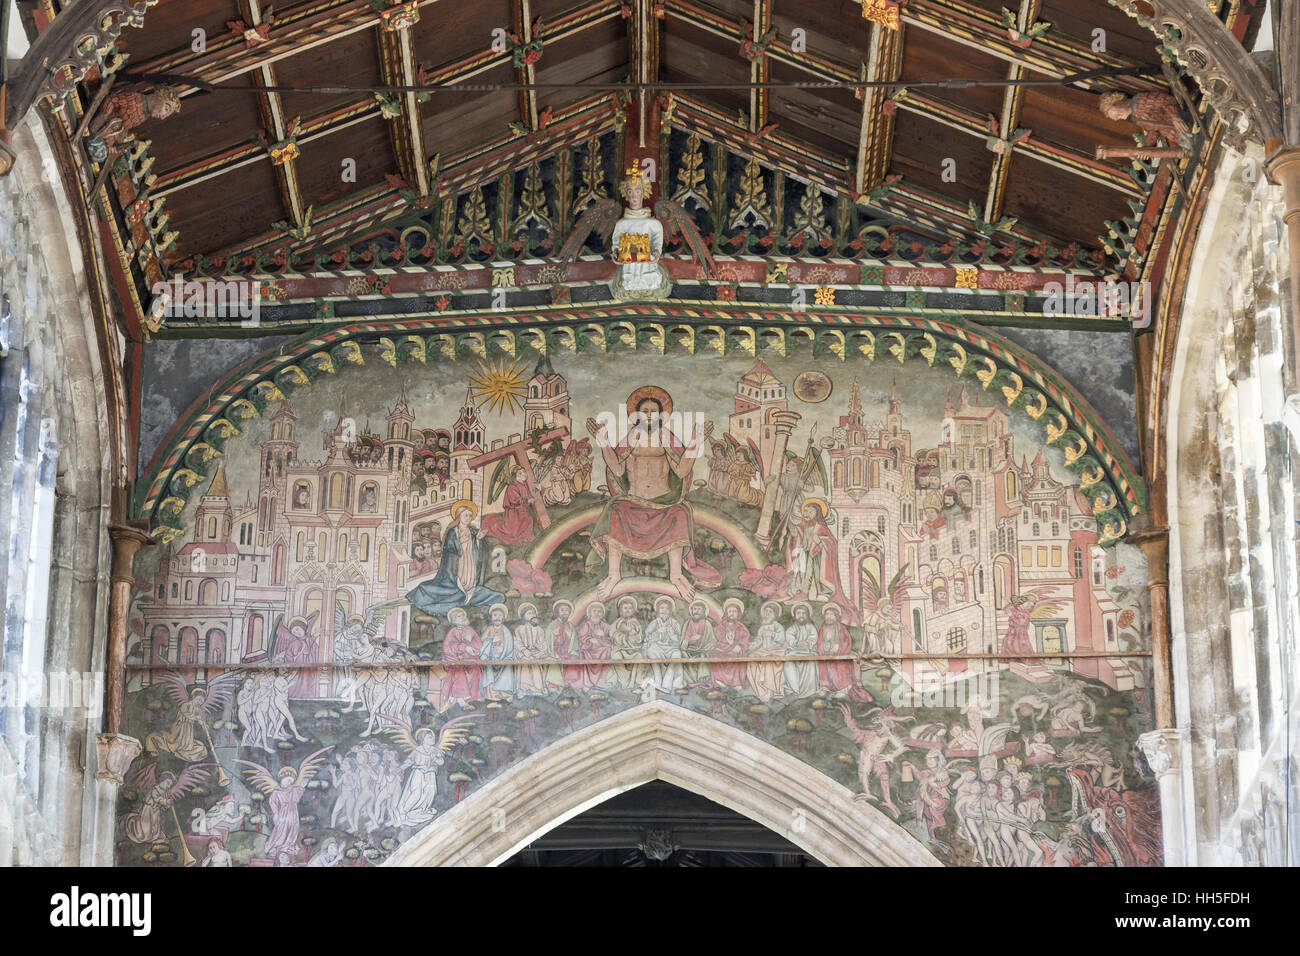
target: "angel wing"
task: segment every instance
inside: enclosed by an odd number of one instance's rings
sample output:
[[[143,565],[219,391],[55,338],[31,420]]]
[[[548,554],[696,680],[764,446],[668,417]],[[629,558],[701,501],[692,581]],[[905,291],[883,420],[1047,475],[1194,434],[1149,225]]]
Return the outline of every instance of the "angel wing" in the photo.
[[[1030,614],[1031,618],[1039,619],[1056,615],[1066,606],[1064,601],[1057,601],[1049,602],[1045,600],[1054,589],[1050,587],[1038,587],[1040,588],[1029,589],[1023,593],[1035,595],[1036,601],[1035,605]]]
[[[151,789],[157,782],[156,776],[157,766],[156,761],[143,766],[132,776],[131,781],[132,785],[142,790],[147,791]]]
[[[381,731],[406,753],[415,749],[416,744],[409,724],[397,718],[384,714],[379,714],[380,719],[392,725],[384,727]]]
[[[490,481],[487,502],[492,503],[496,501],[510,484],[513,472],[517,465],[513,458],[502,458],[497,464]]]
[[[183,795],[205,780],[209,772],[206,764],[190,765],[178,774],[175,784],[168,790],[168,794],[172,799],[176,799]]]
[[[880,586],[873,572],[869,568],[863,567],[863,583],[862,602],[864,611],[870,613],[875,612],[879,605],[880,595]]]
[[[711,274],[714,268],[714,260],[697,227],[694,218],[679,204],[669,199],[662,199],[654,204],[655,215],[668,227],[666,231],[669,236],[679,232],[690,249],[695,261],[704,268],[706,275]]]
[[[334,747],[332,745],[316,751],[303,760],[299,765],[297,775],[295,779],[295,786],[301,786],[313,778],[326,761],[325,755]]]
[[[444,752],[449,752],[453,747],[465,744],[469,730],[473,725],[473,715],[466,715],[447,721],[439,731],[438,744],[438,749]]]
[[[269,794],[277,789],[278,783],[274,775],[265,767],[254,762],[236,758],[234,762],[248,766],[254,769],[242,771],[248,779],[248,786],[265,794]]]
[[[190,696],[188,686],[180,674],[173,671],[168,671],[163,674],[164,685],[169,695],[177,706],[183,705],[188,701]]]
[[[207,682],[205,689],[205,699],[202,712],[213,714],[222,711],[225,705],[236,692],[240,684],[242,675],[232,671],[228,671]]]
[[[597,232],[604,243],[608,243],[621,212],[620,203],[613,199],[598,199],[590,204],[578,219],[571,234],[560,249],[559,257],[562,263],[572,261],[581,253],[589,237],[593,232]]]
[[[906,593],[912,582],[906,564],[897,571],[889,585],[886,593],[897,610],[901,613],[906,602]]]

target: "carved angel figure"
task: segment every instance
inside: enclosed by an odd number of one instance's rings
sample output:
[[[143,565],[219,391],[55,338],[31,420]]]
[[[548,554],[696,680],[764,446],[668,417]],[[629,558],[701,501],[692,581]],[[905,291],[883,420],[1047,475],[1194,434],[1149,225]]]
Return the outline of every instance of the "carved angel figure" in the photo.
[[[431,728],[421,728],[412,734],[411,727],[401,720],[386,716],[385,720],[391,725],[383,731],[408,755],[401,766],[403,770],[409,769],[398,804],[396,815],[399,826],[421,827],[437,814],[434,804],[437,796],[437,775],[446,755],[454,747],[464,744],[473,720],[472,716],[464,716],[447,721],[436,735]]]
[[[713,259],[691,216],[677,203],[667,199],[656,202],[653,212],[643,206],[647,185],[640,167],[632,167],[619,188],[627,203],[625,209],[614,199],[597,200],[580,216],[572,233],[561,249],[560,256],[563,261],[572,261],[582,250],[589,236],[594,232],[610,245],[610,256],[618,266],[610,288],[618,298],[656,299],[665,297],[671,289],[671,281],[660,263],[665,238],[680,232],[705,275],[713,270]]]
[[[1114,91],[1102,95],[1099,105],[1100,111],[1108,118],[1114,120],[1129,120],[1143,129],[1148,135],[1148,145],[1155,146],[1153,135],[1160,135],[1171,146],[1181,146],[1181,139],[1190,129],[1174,96],[1160,92],[1144,92],[1128,95],[1122,92]]]

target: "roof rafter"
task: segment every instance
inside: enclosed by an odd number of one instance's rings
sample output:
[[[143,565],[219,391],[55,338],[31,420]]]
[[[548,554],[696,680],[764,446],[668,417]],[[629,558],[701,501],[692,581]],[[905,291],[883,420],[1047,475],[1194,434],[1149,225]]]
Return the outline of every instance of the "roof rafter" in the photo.
[[[430,190],[429,173],[420,112],[420,94],[411,91],[401,94],[401,111],[391,122],[391,131],[399,172],[421,197],[428,195]],[[414,56],[413,39],[413,24],[392,30],[386,22],[377,27],[382,72],[385,82],[392,85],[413,86],[417,84],[417,67]]]
[[[1001,217],[1005,202],[1005,194],[1016,135],[1017,124],[1024,98],[1024,87],[1010,86],[1004,91],[1001,111],[995,129],[990,130],[994,143],[994,157],[983,215],[986,222],[995,223]],[[1041,8],[1041,0],[1020,0],[1017,16],[1017,28],[1023,33],[1029,29]],[[1007,67],[1007,79],[1012,80],[1020,79],[1024,74],[1024,65],[1011,61]]]
[[[290,155],[282,161],[272,164],[289,219],[295,228],[301,228],[307,218],[299,182],[296,156]],[[286,120],[281,95],[273,92],[261,92],[258,97],[264,128],[270,142],[282,142],[289,136],[289,124]],[[252,28],[263,24],[264,9],[260,0],[239,0],[239,8],[247,26]],[[274,66],[268,62],[261,64],[253,76],[253,86],[258,87],[272,87],[277,84]]]
[[[1031,138],[1013,147],[1044,162],[1135,197],[1145,195],[1124,170],[1096,159],[1093,154]],[[922,90],[909,88],[906,96],[895,100],[897,108],[938,121],[951,128],[982,139],[989,135],[985,116],[942,100]],[[767,47],[767,56],[819,79],[851,82],[862,79],[860,70],[826,56],[794,51],[791,45],[778,37]],[[740,23],[687,0],[666,0],[666,13],[685,23],[723,37],[737,37],[741,29]],[[855,191],[864,192],[876,184],[867,177],[859,176],[857,181],[863,185]],[[1133,65],[1123,60],[1108,65]],[[999,25],[999,36],[1006,40],[1006,35]],[[868,103],[874,90],[868,89]],[[898,54],[901,62],[901,36]],[[1082,64],[1087,69],[1096,64]],[[883,28],[884,33],[895,33]]]
[[[893,104],[887,87],[872,87],[860,89],[859,94],[863,104],[858,147],[855,183],[857,193],[867,193],[883,180],[888,170],[892,153],[895,116],[893,107],[886,109],[886,100]],[[869,59],[862,67],[862,79],[873,82],[898,80],[902,73],[903,28],[894,31],[879,23],[873,23]]]
[[[431,195],[440,198],[453,197],[497,179],[503,173],[522,168],[556,151],[574,146],[614,125],[614,97],[605,93],[559,110],[546,130],[521,148],[519,139],[510,133],[445,158],[438,181],[431,184]],[[378,232],[409,212],[409,206],[387,183],[374,185],[323,210],[317,210],[309,247],[314,249],[328,246],[365,227]],[[283,233],[267,232],[214,252],[210,256],[229,255],[282,241]]]
[[[910,0],[902,9],[902,21],[1026,68],[1054,77],[1101,68],[1124,68],[1140,66],[1137,62],[1115,54],[1094,52],[1090,43],[1051,31],[1024,46],[1014,43],[997,14],[964,0]],[[1151,90],[1164,88],[1159,81],[1132,76],[1127,80],[1136,87]],[[1090,85],[1097,88],[1100,84],[1094,80]]]

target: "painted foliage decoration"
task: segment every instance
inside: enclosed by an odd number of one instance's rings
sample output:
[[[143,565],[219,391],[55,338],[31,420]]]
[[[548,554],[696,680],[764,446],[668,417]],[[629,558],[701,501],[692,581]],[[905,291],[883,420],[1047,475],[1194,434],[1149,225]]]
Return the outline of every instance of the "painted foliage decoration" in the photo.
[[[118,843],[120,863],[280,866],[375,864],[510,765],[611,714],[657,699],[708,715],[773,744],[880,810],[950,865],[1159,865],[1161,842],[1155,784],[1134,743],[1150,727],[1143,558],[1097,520],[1120,503],[1085,493],[1102,469],[1067,469],[1068,445],[1045,444],[1041,423],[1014,404],[998,371],[986,383],[937,364],[822,360],[811,349],[683,351],[429,349],[382,336],[322,375],[277,372],[204,426],[226,440],[173,458],[160,487],[193,484],[188,497],[150,491],[146,501],[169,540],[139,556],[127,729],[146,743],[124,793]]]

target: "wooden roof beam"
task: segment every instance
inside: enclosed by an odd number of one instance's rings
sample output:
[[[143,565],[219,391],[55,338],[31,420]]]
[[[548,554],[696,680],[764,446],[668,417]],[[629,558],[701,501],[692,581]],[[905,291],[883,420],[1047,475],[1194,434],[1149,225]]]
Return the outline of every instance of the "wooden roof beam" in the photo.
[[[273,167],[288,216],[295,228],[302,228],[306,218],[306,211],[300,188],[296,156],[274,164]],[[272,142],[284,141],[289,136],[289,124],[285,117],[281,95],[271,92],[261,92],[258,97],[265,133]],[[261,0],[239,0],[239,8],[245,23],[251,28],[262,25],[264,13]],[[275,69],[269,62],[262,64],[254,75],[252,84],[256,87],[272,87],[276,85]]]
[[[994,157],[984,209],[983,218],[987,223],[996,223],[1001,216],[1005,203],[1005,194],[1017,124],[1024,97],[1024,87],[1010,86],[1005,89],[996,131],[989,131],[994,140]],[[1041,0],[1020,0],[1017,16],[1017,28],[1022,33],[1030,29],[1041,7]],[[1018,80],[1024,76],[1024,67],[1018,62],[1009,62],[1007,66],[1007,80]]]
[[[401,110],[400,115],[390,120],[392,138],[399,172],[421,197],[428,196],[430,189],[428,161],[423,137],[419,93],[408,91],[400,94]],[[413,37],[414,25],[409,25],[400,29],[391,29],[382,23],[377,29],[382,72],[386,84],[398,86],[413,86],[417,84],[417,65],[414,58]]]
[[[521,140],[509,134],[445,158],[439,181],[430,185],[441,196],[458,195],[494,180],[508,170],[521,168],[563,148],[574,146],[613,126],[612,95],[602,94],[558,111],[552,123],[531,144],[521,148]],[[317,210],[311,237],[311,249],[327,247],[363,227],[378,229],[409,212],[409,206],[394,193],[387,183],[371,185],[324,210]],[[280,234],[268,232],[209,254],[226,255],[268,245],[283,238]]]
[[[1014,145],[1013,151],[1027,155],[1083,178],[1111,188],[1136,198],[1141,198],[1146,194],[1127,174],[1124,169],[1098,160],[1093,156],[1068,147],[1045,142],[1032,137],[1025,141]],[[984,138],[989,135],[986,116],[974,111],[909,88],[906,96],[896,101],[899,110],[921,116],[967,134]]]
[[[888,87],[865,87],[858,91],[862,102],[862,110],[855,181],[857,192],[865,194],[881,182],[888,171],[892,154],[895,112]],[[896,30],[890,29],[879,23],[873,23],[869,57],[862,69],[862,75],[865,80],[876,82],[899,80],[902,71],[903,27]]]
[[[631,12],[627,24],[630,63],[635,67],[634,80],[643,84],[655,82],[660,76],[660,54],[661,40],[658,20],[655,15],[653,0],[636,0],[631,5]],[[650,140],[658,141],[657,131],[652,136],[647,125],[653,115],[657,117],[657,111],[651,102],[649,92],[642,88],[637,97],[636,110],[637,126],[636,149],[640,151],[650,150]]]
[[[533,22],[530,0],[512,0],[512,14],[515,35],[520,37],[525,45],[533,41]],[[539,118],[537,93],[535,89],[520,90],[519,97],[520,120],[529,131],[537,131]],[[526,63],[516,68],[516,79],[518,83],[530,86],[536,82],[536,72],[535,65]]]
[[[269,159],[266,150],[257,142],[246,142],[211,154],[183,167],[160,174],[151,191],[153,197],[163,196],[198,185],[215,177],[251,164]],[[380,115],[380,109],[372,96],[335,108],[326,114],[303,121],[297,141],[300,145],[309,143]]]
[[[756,133],[767,125],[770,90],[755,87],[750,90],[750,131]],[[753,25],[753,36],[756,43],[771,27],[773,0],[754,0]],[[765,83],[770,81],[770,62],[764,53],[751,62],[751,83]]]
[[[903,22],[1032,70],[1054,77],[1104,68],[1123,68],[1139,66],[1137,62],[1115,54],[1093,52],[1091,43],[1050,30],[1027,46],[1014,44],[999,15],[965,0],[910,0],[901,10]],[[1124,79],[1125,86],[1151,90],[1165,88],[1162,80],[1129,76]],[[1089,88],[1101,88],[1110,85],[1103,81],[1088,82]]]

